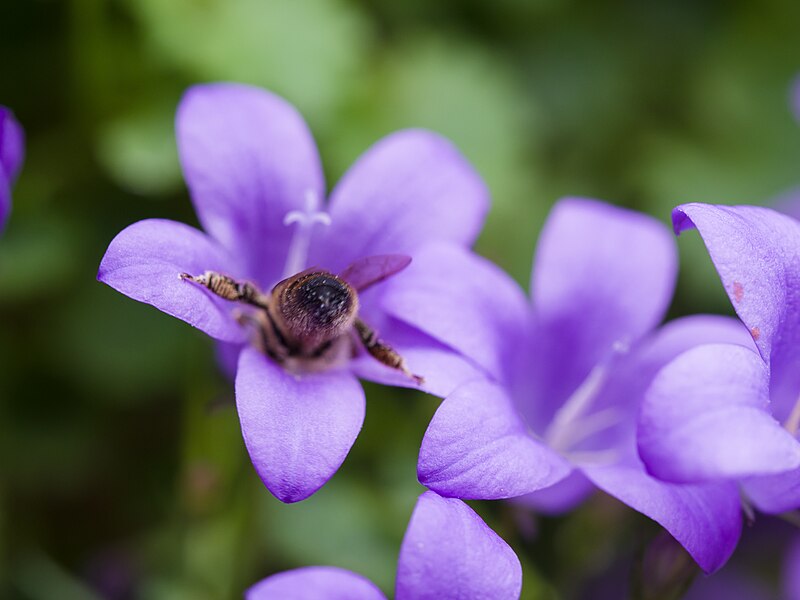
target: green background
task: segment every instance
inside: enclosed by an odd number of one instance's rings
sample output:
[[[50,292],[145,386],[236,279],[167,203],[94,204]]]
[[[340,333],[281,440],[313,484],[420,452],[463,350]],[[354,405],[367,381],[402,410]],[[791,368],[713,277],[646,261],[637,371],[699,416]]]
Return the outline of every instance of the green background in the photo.
[[[260,85],[284,96],[301,109],[317,139],[329,182],[335,182],[358,155],[382,135],[407,126],[429,127],[453,139],[489,184],[494,204],[478,248],[526,286],[535,241],[550,206],[562,195],[591,196],[647,212],[667,222],[672,206],[689,201],[768,204],[800,183],[800,129],[789,107],[789,88],[800,67],[800,4],[794,0],[712,1],[442,0],[0,0],[0,103],[12,107],[28,134],[28,151],[7,230],[0,240],[0,597],[31,599],[151,598],[159,600],[236,598],[246,586],[277,570],[325,563],[357,570],[391,592],[399,543],[420,488],[415,479],[416,453],[437,399],[369,385],[366,426],[342,469],[320,493],[297,505],[282,505],[265,491],[247,460],[232,403],[232,385],[215,369],[212,342],[197,331],[94,281],[97,267],[108,242],[125,226],[147,216],[196,222],[177,163],[173,127],[174,108],[187,85],[228,79]],[[540,518],[506,503],[472,503],[515,549],[524,565],[524,598],[592,597],[596,577],[609,571],[626,581],[629,563],[658,534],[657,526],[599,493],[579,510],[563,518]],[[671,315],[731,310],[696,235],[680,238],[682,270]],[[777,558],[758,573],[769,586],[777,580]]]

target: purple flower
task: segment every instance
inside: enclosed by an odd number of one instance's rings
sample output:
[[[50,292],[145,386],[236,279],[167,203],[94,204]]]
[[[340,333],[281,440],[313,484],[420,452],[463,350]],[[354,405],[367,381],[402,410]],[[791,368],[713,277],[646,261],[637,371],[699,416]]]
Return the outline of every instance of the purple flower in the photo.
[[[20,170],[24,155],[24,132],[10,110],[4,106],[0,106],[0,233],[3,229],[11,209],[11,189]]]
[[[769,209],[745,206],[736,207],[687,204],[673,210],[673,221],[676,234],[693,227],[699,231],[734,308],[751,337],[739,345],[701,345],[677,357],[660,371],[647,394],[640,419],[639,450],[650,472],[662,479],[680,482],[725,481],[739,483],[750,502],[763,512],[778,513],[800,507],[800,300],[800,222]]]
[[[530,301],[507,275],[490,263],[453,247],[429,247],[418,254],[410,267],[387,284],[386,309],[463,353],[483,368],[490,378],[463,384],[444,400],[424,436],[417,469],[421,483],[447,497],[494,499],[524,496],[524,502],[552,511],[562,511],[578,503],[596,486],[662,524],[707,572],[719,568],[733,551],[741,529],[738,495],[734,485],[679,485],[664,483],[648,475],[637,456],[635,440],[636,415],[644,391],[659,368],[681,352],[705,341],[730,341],[748,337],[736,320],[719,317],[696,317],[677,320],[655,331],[671,299],[676,271],[675,244],[667,229],[649,217],[591,200],[567,199],[556,204],[540,236],[532,277]]]
[[[438,600],[448,598],[511,600],[519,599],[522,577],[520,563],[512,549],[486,525],[476,513],[460,500],[443,498],[432,492],[426,492],[419,497],[402,543],[398,563],[395,594],[396,600]],[[386,600],[381,591],[364,577],[343,569],[332,567],[308,567],[280,573],[263,580],[249,589],[245,595],[246,600]]]
[[[408,369],[425,376],[425,390],[442,395],[475,371],[441,344],[388,315],[381,309],[382,283],[353,300],[350,288],[364,289],[404,267],[423,246],[435,240],[459,246],[470,246],[480,229],[488,203],[486,189],[477,175],[450,143],[433,133],[415,130],[398,132],[378,142],[346,173],[324,205],[325,185],[319,155],[306,125],[293,106],[266,91],[242,85],[218,84],[193,87],[183,97],[177,113],[177,139],[182,166],[203,231],[168,220],[148,220],[132,224],[113,240],[100,266],[98,279],[130,297],[152,305],[191,324],[223,343],[224,355],[237,354],[236,399],[244,440],[258,474],[272,493],[285,502],[301,501],[319,489],[341,465],[363,424],[366,398],[355,376],[407,386],[417,386],[409,376],[385,366],[359,349],[350,333],[355,316],[374,327],[403,357]],[[265,296],[276,283],[309,267],[327,270],[286,291],[274,312],[249,313],[216,294],[236,294],[263,308]],[[314,337],[323,326],[342,333],[323,343]],[[273,352],[274,360],[254,346]]]
[[[684,600],[774,600],[778,598],[782,600],[800,600],[800,537],[795,526],[775,520],[770,522],[765,520],[755,524],[753,528],[748,529],[735,556],[726,566],[713,576],[697,578],[687,594]],[[765,571],[764,565],[775,567]],[[780,585],[776,575],[780,569]]]

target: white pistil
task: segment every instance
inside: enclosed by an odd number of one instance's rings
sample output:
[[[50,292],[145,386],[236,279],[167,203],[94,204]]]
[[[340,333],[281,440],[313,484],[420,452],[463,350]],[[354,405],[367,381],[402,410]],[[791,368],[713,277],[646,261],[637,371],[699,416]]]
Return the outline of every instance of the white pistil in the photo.
[[[555,450],[565,451],[594,434],[614,426],[622,420],[622,413],[614,408],[601,410],[594,414],[585,415],[608,378],[609,366],[616,356],[628,351],[629,346],[622,342],[616,342],[609,357],[596,365],[581,384],[556,413],[544,436],[545,441]]]
[[[331,219],[328,213],[320,209],[320,200],[313,190],[307,190],[305,198],[305,205],[303,210],[292,210],[285,215],[283,222],[285,226],[297,225],[289,247],[283,275],[284,278],[295,274],[306,268],[311,239],[312,229],[315,224],[319,224],[327,226],[331,225]]]
[[[800,428],[800,399],[799,397],[789,416],[784,424],[785,429],[793,436],[797,436],[798,431]]]

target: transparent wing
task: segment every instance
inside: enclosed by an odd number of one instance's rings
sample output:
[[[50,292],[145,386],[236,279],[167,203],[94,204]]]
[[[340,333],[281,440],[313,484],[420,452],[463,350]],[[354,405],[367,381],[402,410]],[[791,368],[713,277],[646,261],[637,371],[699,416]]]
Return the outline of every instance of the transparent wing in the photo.
[[[366,257],[351,263],[339,276],[346,281],[358,291],[363,291],[369,287],[405,269],[411,262],[411,256],[397,254],[391,254]]]

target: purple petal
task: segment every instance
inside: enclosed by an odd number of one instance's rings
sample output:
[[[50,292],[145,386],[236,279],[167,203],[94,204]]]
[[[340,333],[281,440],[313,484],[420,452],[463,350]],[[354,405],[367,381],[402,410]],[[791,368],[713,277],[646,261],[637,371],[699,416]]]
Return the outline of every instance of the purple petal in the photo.
[[[486,381],[476,381],[461,386],[440,405],[426,432],[421,445],[418,467],[418,477],[422,484],[444,496],[472,499],[494,499],[514,497],[547,487],[567,477],[572,467],[559,455],[531,436],[503,388]]]
[[[254,585],[245,592],[245,600],[382,600],[386,598],[374,584],[362,576],[344,569],[333,567],[305,567],[275,574]]]
[[[365,414],[365,400],[363,389],[349,372],[336,371],[298,376],[289,373],[253,348],[247,348],[241,354],[236,377],[236,401],[244,440],[254,466],[269,491],[283,502],[295,502],[307,498],[319,489],[340,467],[361,429]]]
[[[282,221],[289,211],[303,209],[309,191],[322,201],[325,191],[319,156],[311,134],[299,113],[286,101],[264,90],[239,84],[212,84],[192,87],[184,96],[179,107],[176,122],[179,153],[184,172],[198,216],[204,228],[244,264],[246,273],[264,287],[274,284],[281,276],[294,226],[285,226]]]
[[[365,352],[361,352],[350,364],[351,370],[360,378],[387,385],[420,389],[430,394],[443,398],[449,394],[460,385],[468,381],[485,377],[483,371],[478,367],[427,335],[412,327],[395,319],[383,319],[378,330],[380,337],[388,343],[403,357],[410,371],[423,377],[425,381],[420,385],[404,374],[382,364]]]
[[[381,255],[362,258],[349,265],[339,276],[344,279],[360,293],[369,287],[405,269],[411,262],[411,257],[404,255]]]
[[[729,317],[706,315],[695,315],[674,320],[657,329],[634,347],[606,365],[607,371],[606,379],[585,414],[577,422],[583,425],[584,431],[591,430],[591,425],[606,419],[608,424],[605,428],[597,427],[581,441],[574,444],[572,450],[583,452],[603,451],[613,447],[619,453],[636,455],[636,422],[645,393],[658,371],[683,352],[698,345],[706,343],[732,343],[755,349],[748,332],[739,320]],[[575,437],[579,436],[580,427],[573,427],[567,433]]]
[[[539,239],[533,269],[531,291],[537,327],[535,338],[535,357],[526,368],[536,396],[531,402],[539,407],[539,415],[532,423],[535,430],[549,422],[555,412],[586,378],[592,369],[611,354],[615,345],[630,345],[661,322],[671,298],[676,274],[676,248],[668,230],[659,222],[645,215],[587,199],[570,198],[560,201],[552,210]]]
[[[24,155],[24,132],[9,109],[0,105],[0,232],[2,231],[11,209],[11,189],[20,169]]]
[[[528,304],[522,291],[512,279],[491,262],[454,245],[435,244],[428,246],[415,255],[413,263],[403,272],[385,283],[381,302],[385,310],[397,318],[412,325],[459,352],[482,367],[499,380],[507,379],[510,364],[516,359],[520,346],[524,345],[529,317]]]
[[[742,486],[746,496],[759,511],[770,514],[778,514],[792,510],[800,509],[800,468],[789,472],[765,476],[749,478],[742,481]]]
[[[715,571],[725,564],[735,548],[741,532],[741,517],[738,491],[734,484],[712,484],[696,485],[672,484],[660,481],[646,474],[643,467],[639,465],[628,465],[585,467],[583,472],[602,490],[662,525],[678,542],[682,544],[706,574]]]
[[[358,258],[371,255],[400,253],[413,256],[422,245],[432,241],[447,241],[466,246],[473,243],[482,226],[488,206],[488,190],[472,167],[449,141],[434,133],[420,130],[407,130],[395,133],[379,141],[355,163],[333,190],[329,205],[332,225],[322,232],[311,262],[337,272]]]
[[[529,494],[515,498],[514,502],[546,515],[560,515],[570,511],[578,506],[589,496],[596,491],[595,485],[587,479],[580,469],[575,469],[565,478],[551,486]]]
[[[737,313],[751,332],[761,354],[770,366],[772,411],[778,420],[786,419],[800,392],[800,309],[800,229],[800,222],[770,209],[746,206],[717,206],[688,203],[673,210],[673,220],[676,234],[694,226],[698,229]]]
[[[672,481],[690,482],[776,473],[800,466],[800,445],[768,412],[768,369],[756,353],[742,346],[726,344],[708,344],[696,347],[682,354],[659,372],[645,396],[640,419],[638,443],[641,456],[651,473],[660,478]]]
[[[217,362],[221,372],[232,381],[235,381],[236,372],[240,354],[245,346],[241,344],[235,344],[223,342],[218,342],[215,346],[215,354]]]
[[[180,277],[182,273],[201,274],[207,270],[217,271],[236,277],[241,275],[232,267],[232,260],[216,243],[201,232],[187,225],[173,221],[153,219],[137,222],[119,233],[110,244],[99,267],[98,279],[120,292],[134,299],[151,305],[194,326],[218,340],[237,343],[246,342],[246,331],[230,316],[235,304],[216,297],[203,288]]]
[[[775,600],[774,592],[767,587],[766,589],[762,582],[754,578],[749,578],[744,574],[735,570],[733,563],[720,572],[706,578],[698,578],[686,595],[683,600]],[[787,596],[787,600],[792,600],[792,596]]]
[[[773,207],[780,212],[789,216],[795,219],[800,219],[800,186],[796,186],[779,195],[773,202]]]
[[[521,591],[522,576],[520,563],[512,549],[484,523],[476,513],[460,500],[442,498],[432,492],[425,492],[418,500],[401,546],[396,585],[396,600],[440,600],[446,598],[459,598],[503,600],[518,600]]]
[[[9,109],[0,105],[0,169],[5,175],[9,184],[13,184],[18,174],[22,164],[25,150],[25,140],[23,130]]]

